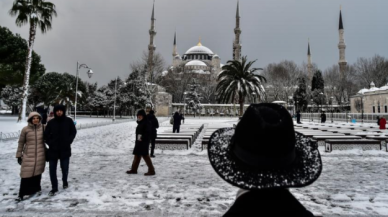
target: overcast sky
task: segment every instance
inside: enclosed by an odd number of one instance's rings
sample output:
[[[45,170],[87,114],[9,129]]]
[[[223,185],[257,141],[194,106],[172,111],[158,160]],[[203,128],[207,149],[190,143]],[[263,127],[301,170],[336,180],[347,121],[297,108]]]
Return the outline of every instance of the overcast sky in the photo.
[[[338,29],[339,9],[341,4],[345,29],[346,57],[349,64],[354,63],[358,57],[371,57],[376,54],[388,57],[388,0],[240,0],[242,54],[247,55],[250,60],[258,59],[256,67],[264,67],[268,64],[285,60],[292,60],[299,64],[307,61],[307,43],[310,38],[313,61],[323,70],[338,62]],[[57,7],[58,16],[53,21],[53,29],[44,35],[39,32],[33,49],[41,56],[47,71],[76,73],[76,60],[91,66],[96,75],[88,81],[98,82],[100,86],[116,76],[127,77],[130,72],[129,64],[140,59],[143,51],[148,49],[150,21],[153,0],[51,0]],[[155,7],[156,29],[157,33],[155,43],[157,52],[161,53],[168,65],[172,63],[172,48],[174,32],[177,28],[177,41],[179,54],[183,54],[191,47],[198,43],[198,38],[202,37],[202,43],[220,56],[222,64],[232,58],[232,44],[234,37],[235,17],[237,0],[156,0]],[[24,38],[28,39],[28,26],[16,27],[15,18],[7,14],[14,0],[0,0],[0,25],[7,27],[14,33],[19,33]],[[84,69],[81,73],[82,80],[88,79]]]

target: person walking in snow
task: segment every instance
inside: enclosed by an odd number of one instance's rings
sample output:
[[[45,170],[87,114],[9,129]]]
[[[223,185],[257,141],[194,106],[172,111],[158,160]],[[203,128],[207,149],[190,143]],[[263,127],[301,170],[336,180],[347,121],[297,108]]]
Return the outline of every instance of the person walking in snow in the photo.
[[[324,111],[322,111],[321,116],[321,123],[325,123],[326,121],[326,115]]]
[[[271,103],[263,103],[259,104],[253,104],[249,106],[235,128],[221,128],[214,132],[209,139],[208,152],[210,164],[218,175],[227,182],[239,188],[235,202],[224,215],[225,217],[234,216],[293,216],[297,217],[314,216],[292,194],[288,189],[293,187],[298,188],[310,185],[320,177],[322,169],[322,162],[317,146],[304,137],[296,137],[292,118],[287,109],[280,105]]]
[[[379,129],[386,129],[386,120],[384,116],[383,116],[380,118],[379,125],[380,126]]]
[[[148,167],[148,172],[143,175],[147,176],[151,176],[156,174],[153,166],[152,161],[149,155],[149,147],[151,131],[151,125],[147,118],[146,112],[143,110],[139,110],[137,113],[137,122],[138,126],[136,127],[136,131],[135,146],[133,152],[134,157],[131,168],[131,169],[125,172],[128,174],[137,174],[137,172],[141,159],[142,157],[146,163]]]
[[[157,129],[159,128],[159,124],[158,120],[154,114],[154,112],[150,107],[148,114],[147,113],[147,118],[151,125],[151,132],[150,136],[151,148],[151,154],[150,156],[154,158],[155,141],[157,137]]]
[[[173,122],[173,133],[177,132],[178,134],[180,131],[180,127],[183,117],[178,113],[180,112],[176,111],[173,117],[174,121]]]
[[[42,118],[40,114],[36,112],[31,112],[28,117],[28,125],[22,129],[21,133],[19,138],[17,151],[16,156],[18,162],[21,166],[21,171],[20,173],[21,181],[18,198],[17,197],[16,201],[22,201],[24,196],[31,195],[36,193],[40,194],[41,190],[41,180],[42,174],[45,169],[45,147],[43,135],[44,133],[44,128],[41,122]]]
[[[52,188],[53,189],[49,192],[49,196],[54,196],[58,191],[57,168],[58,160],[60,161],[60,165],[62,172],[63,189],[67,189],[69,187],[68,182],[69,165],[71,154],[71,144],[72,144],[77,132],[73,120],[65,115],[66,111],[66,107],[62,105],[58,105],[54,107],[54,119],[50,120],[47,125],[44,134],[44,136],[46,143],[49,147],[48,154],[49,161],[50,177]]]
[[[381,117],[377,116],[377,125],[380,126],[380,118]]]
[[[300,111],[297,111],[296,116],[297,120],[297,124],[301,124],[301,120],[300,122],[301,116]]]

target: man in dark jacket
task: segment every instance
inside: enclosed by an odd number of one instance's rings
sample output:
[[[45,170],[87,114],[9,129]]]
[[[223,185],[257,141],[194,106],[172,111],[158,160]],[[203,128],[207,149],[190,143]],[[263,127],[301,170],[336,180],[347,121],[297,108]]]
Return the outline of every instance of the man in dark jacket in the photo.
[[[297,120],[297,124],[301,124],[300,120],[301,118],[301,116],[300,111],[297,111],[296,116]]]
[[[326,121],[326,115],[324,111],[322,111],[321,116],[321,123],[325,123]]]
[[[157,137],[157,130],[159,127],[159,125],[158,120],[154,114],[154,112],[151,108],[151,111],[150,109],[147,115],[147,118],[151,125],[151,133],[150,137],[151,145],[151,154],[150,156],[154,158],[155,141]]]
[[[58,105],[54,107],[54,114],[55,118],[49,121],[45,130],[44,135],[45,141],[49,148],[48,153],[50,172],[50,178],[52,186],[52,189],[49,194],[50,196],[54,196],[58,190],[57,169],[57,164],[59,159],[62,172],[62,176],[63,186],[64,189],[68,188],[68,180],[67,182],[69,167],[69,162],[71,154],[71,145],[76,135],[77,131],[74,124],[73,120],[65,115],[66,111],[66,107],[62,105]]]
[[[173,117],[174,118],[173,129],[173,133],[177,132],[178,134],[180,131],[180,127],[182,120],[182,116],[178,113],[180,112],[176,111]]]

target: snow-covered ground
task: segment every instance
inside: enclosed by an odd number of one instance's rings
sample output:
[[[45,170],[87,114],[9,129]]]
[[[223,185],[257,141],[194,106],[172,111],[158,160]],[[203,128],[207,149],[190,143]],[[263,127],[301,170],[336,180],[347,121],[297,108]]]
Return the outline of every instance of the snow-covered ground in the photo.
[[[0,115],[0,132],[7,133],[16,132],[20,130],[25,126],[28,124],[24,123],[17,123],[17,116],[5,115]],[[107,118],[101,117],[98,118],[94,117],[90,118],[89,116],[77,116],[77,124],[91,123],[96,122],[107,122],[112,121],[112,117],[105,117]],[[116,117],[117,120],[120,120],[120,117]]]
[[[54,197],[48,197],[47,193],[51,190],[51,186],[48,173],[48,164],[42,180],[43,195],[34,197],[20,203],[13,202],[18,192],[20,182],[19,173],[20,167],[17,163],[15,153],[17,145],[15,140],[0,143],[0,216],[186,216],[221,216],[234,201],[237,189],[223,181],[213,170],[209,163],[206,151],[201,152],[199,146],[200,139],[190,151],[156,151],[156,158],[152,158],[156,171],[156,176],[148,177],[142,176],[148,169],[142,160],[138,175],[128,175],[124,172],[130,167],[133,158],[132,153],[134,145],[134,130],[137,124],[133,121],[124,123],[82,130],[78,132],[77,138],[73,145],[73,154],[71,158],[69,180],[70,189],[60,190],[59,194]],[[325,153],[322,149],[323,171],[319,179],[313,185],[303,188],[290,190],[314,214],[326,216],[341,215],[373,216],[382,215],[388,215],[388,154],[382,151],[366,151],[354,150]],[[235,123],[237,119],[200,118],[202,119],[186,119],[186,123],[204,123],[208,124],[227,123]],[[58,169],[59,181],[61,176],[60,169]],[[162,124],[168,126],[168,120]]]

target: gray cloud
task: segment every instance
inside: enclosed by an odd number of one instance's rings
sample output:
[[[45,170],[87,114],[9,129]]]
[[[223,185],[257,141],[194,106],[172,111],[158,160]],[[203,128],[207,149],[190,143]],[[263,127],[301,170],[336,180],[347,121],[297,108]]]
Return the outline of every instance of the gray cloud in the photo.
[[[256,67],[263,67],[270,63],[286,60],[292,60],[299,64],[306,60],[307,41],[310,37],[313,60],[321,70],[338,63],[338,25],[339,7],[342,3],[345,32],[346,56],[348,63],[354,63],[358,57],[370,57],[376,54],[388,56],[388,30],[386,22],[388,18],[386,11],[388,4],[386,0],[324,0],[319,1],[303,0],[260,0],[240,0],[242,53],[250,59],[258,59]],[[75,74],[77,60],[94,68],[95,74],[89,81],[103,85],[116,76],[126,77],[130,72],[129,67],[130,63],[140,59],[149,42],[150,19],[152,6],[152,0],[51,0],[57,5],[58,17],[53,19],[53,29],[44,35],[38,34],[34,49],[42,56],[42,60],[48,71],[67,72]],[[198,43],[198,38],[202,37],[202,43],[220,56],[223,63],[232,58],[232,43],[234,35],[236,0],[156,0],[155,7],[156,27],[156,51],[162,54],[168,64],[172,63],[172,46],[175,27],[178,33],[178,50],[181,54]],[[20,28],[14,24],[15,18],[7,15],[13,0],[0,0],[0,25],[10,28],[13,32],[21,34],[23,38],[28,38],[28,26]],[[86,71],[82,71],[82,78],[87,80]]]

